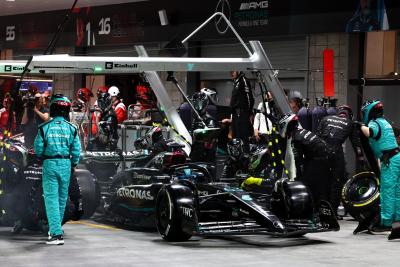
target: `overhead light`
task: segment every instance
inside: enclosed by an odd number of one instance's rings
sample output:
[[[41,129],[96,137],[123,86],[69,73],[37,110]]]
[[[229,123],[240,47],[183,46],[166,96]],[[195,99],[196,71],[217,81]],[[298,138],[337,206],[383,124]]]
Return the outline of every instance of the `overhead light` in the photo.
[[[8,2],[15,2],[15,0],[5,0]]]
[[[164,26],[168,25],[169,23],[166,11],[164,8],[163,10],[159,10],[158,12],[160,20],[161,25]]]

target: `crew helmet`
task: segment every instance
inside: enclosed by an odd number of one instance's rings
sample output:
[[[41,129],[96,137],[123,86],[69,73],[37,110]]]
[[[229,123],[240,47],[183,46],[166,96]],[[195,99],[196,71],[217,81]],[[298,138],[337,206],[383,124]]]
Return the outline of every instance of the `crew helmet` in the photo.
[[[353,118],[353,112],[350,106],[346,105],[339,105],[341,106],[337,107],[337,113],[340,117],[340,115],[345,115],[348,119],[352,120]]]
[[[62,94],[53,94],[53,95],[50,101],[50,116],[53,117],[61,116],[65,118],[67,121],[69,118],[69,114],[71,106],[71,102],[67,97]]]
[[[366,124],[368,124],[370,120],[378,118],[383,116],[383,104],[381,101],[377,100],[367,100],[362,106],[361,110],[362,116],[362,121]]]
[[[217,97],[217,93],[215,89],[203,88],[199,91],[201,92],[207,95],[207,96],[209,100],[212,104],[216,105],[218,101]]]
[[[76,93],[76,98],[84,102],[85,103],[89,102],[90,98],[93,97],[93,94],[90,89],[86,88],[80,88]]]
[[[119,88],[115,86],[111,86],[108,90],[108,94],[111,96],[114,96],[119,97],[120,93],[120,92]]]
[[[196,92],[192,97],[193,104],[195,109],[201,114],[204,114],[209,103],[209,99],[206,93],[202,92]]]
[[[227,149],[228,155],[232,158],[236,160],[238,160],[240,157],[244,152],[244,142],[239,138],[235,138],[230,141],[229,141],[227,145]]]

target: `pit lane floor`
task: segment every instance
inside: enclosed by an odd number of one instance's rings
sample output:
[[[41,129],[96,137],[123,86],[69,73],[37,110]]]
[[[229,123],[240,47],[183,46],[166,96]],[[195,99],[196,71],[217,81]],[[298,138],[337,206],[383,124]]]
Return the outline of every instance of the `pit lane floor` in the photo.
[[[18,235],[11,235],[10,228],[0,227],[0,266],[98,266],[196,266],[258,266],[366,266],[399,266],[400,258],[400,241],[387,241],[387,235],[382,234],[378,235],[361,234],[354,236],[352,232],[356,225],[354,221],[344,219],[341,223],[342,231],[316,234],[309,234],[301,238],[276,238],[265,236],[242,236],[214,238],[196,238],[184,243],[168,243],[162,240],[157,232],[144,232],[123,229],[90,220],[67,224],[64,228],[66,233],[64,246],[49,246],[44,244],[44,237],[36,233],[24,232]]]

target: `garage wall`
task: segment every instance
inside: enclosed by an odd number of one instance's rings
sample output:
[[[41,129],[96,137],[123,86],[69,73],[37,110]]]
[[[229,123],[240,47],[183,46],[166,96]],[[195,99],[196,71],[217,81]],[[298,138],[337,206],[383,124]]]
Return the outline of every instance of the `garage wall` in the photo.
[[[394,123],[398,126],[400,126],[400,110],[399,106],[400,96],[400,86],[392,85],[394,86],[370,86],[364,87],[364,101],[368,99],[378,99],[383,101],[385,112],[385,116]],[[398,72],[400,69],[400,32],[398,32],[397,53],[397,60]]]
[[[347,101],[348,79],[349,49],[349,34],[345,33],[333,33],[329,34],[315,34],[310,36],[309,51],[309,69],[314,71],[309,72],[308,95],[311,105],[315,105],[315,97],[322,97],[324,88],[323,77],[323,51],[327,48],[333,49],[334,53],[334,69],[335,73],[334,76],[335,98],[339,99],[339,104],[345,104]]]
[[[364,88],[364,101],[368,99],[377,99],[382,101],[384,105],[384,109],[385,117],[396,124],[398,126],[400,126],[400,107],[399,109],[400,93],[399,86],[368,86]]]
[[[397,34],[397,72],[399,72],[400,70],[400,31],[398,31]]]
[[[279,78],[283,87],[292,90],[297,90],[304,94],[306,93],[306,76],[305,72],[297,71],[286,71],[281,69],[292,69],[295,70],[307,68],[307,64],[308,48],[305,36],[297,36],[295,37],[287,37],[271,38],[267,40],[261,40],[263,46],[274,68],[279,69]],[[232,85],[230,74],[222,72],[204,72],[200,74],[200,78],[203,82],[202,86],[218,89],[219,105],[228,105],[230,100]],[[223,43],[209,42],[202,42],[201,57],[248,57],[244,47],[236,41],[228,40]],[[249,73],[246,76],[252,80],[253,87],[256,87],[255,93],[256,99],[259,94],[258,85],[255,84],[255,77]],[[261,99],[258,96],[258,101]]]

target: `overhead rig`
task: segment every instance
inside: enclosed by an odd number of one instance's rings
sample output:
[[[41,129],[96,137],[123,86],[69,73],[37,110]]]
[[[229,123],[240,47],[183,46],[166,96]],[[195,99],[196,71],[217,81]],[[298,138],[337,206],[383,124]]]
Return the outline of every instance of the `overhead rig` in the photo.
[[[273,97],[277,107],[282,114],[290,114],[292,112],[285,94],[274,70],[264,49],[259,41],[249,41],[250,49],[238,34],[224,14],[217,12],[191,33],[184,41],[185,42],[206,25],[213,18],[220,15],[227,23],[242,45],[249,55],[249,58],[204,58],[182,57],[148,57],[146,50],[143,46],[135,46],[139,57],[114,57],[72,56],[64,54],[54,55],[42,55],[32,56],[30,62],[18,60],[0,60],[0,74],[22,74],[26,65],[29,73],[34,74],[80,73],[89,74],[121,74],[144,73],[146,76],[169,122],[177,131],[182,136],[191,144],[192,138],[179,116],[167,92],[163,83],[157,73],[159,71],[196,72],[247,71],[256,71],[261,74],[266,85]]]

